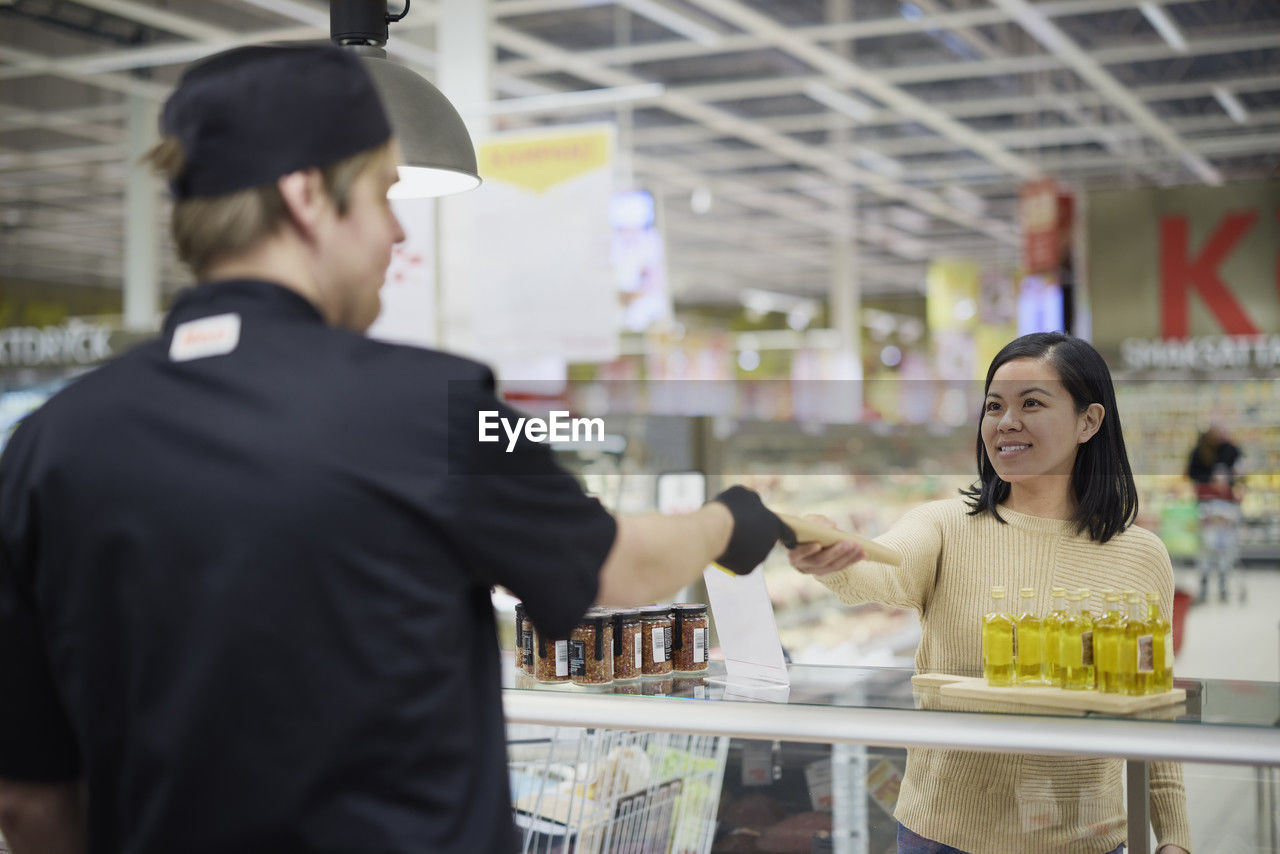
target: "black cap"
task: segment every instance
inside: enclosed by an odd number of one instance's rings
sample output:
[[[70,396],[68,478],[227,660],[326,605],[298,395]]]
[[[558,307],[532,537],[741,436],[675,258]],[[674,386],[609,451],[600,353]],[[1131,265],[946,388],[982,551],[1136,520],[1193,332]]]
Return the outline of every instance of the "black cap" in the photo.
[[[297,46],[248,46],[217,54],[187,69],[164,107],[160,120],[161,134],[177,138],[184,150],[184,171],[170,184],[175,199],[214,196],[273,182],[281,176],[302,169],[325,166],[387,142],[392,131],[381,100],[370,77],[355,54],[333,45],[301,45]]]

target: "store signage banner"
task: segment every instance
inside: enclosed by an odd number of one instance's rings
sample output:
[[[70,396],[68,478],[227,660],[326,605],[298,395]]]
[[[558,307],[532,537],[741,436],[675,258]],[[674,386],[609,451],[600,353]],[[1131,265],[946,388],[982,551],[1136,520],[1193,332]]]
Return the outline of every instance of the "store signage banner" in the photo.
[[[505,365],[552,356],[567,362],[608,361],[618,356],[621,312],[611,259],[610,203],[614,191],[615,132],[611,124],[497,134],[476,146],[483,186],[451,201],[447,216],[460,216],[459,242],[446,253],[449,289],[464,292],[467,335],[455,344],[465,352]]]
[[[1087,288],[1092,309],[1094,343],[1105,352],[1116,355],[1127,339],[1179,341],[1225,336],[1254,338],[1280,328],[1280,182],[1270,181],[1212,187],[1198,186],[1098,192],[1088,196],[1085,225]]]
[[[1125,367],[1137,370],[1215,370],[1246,369],[1269,371],[1280,369],[1280,334],[1253,336],[1211,336],[1183,339],[1125,339],[1121,344],[1120,353]]]
[[[1023,263],[1027,272],[1033,273],[1056,271],[1061,261],[1061,243],[1059,233],[1059,196],[1057,182],[1050,178],[1023,183],[1020,189],[1018,209],[1018,216],[1023,238]]]
[[[111,340],[114,331],[111,327],[73,319],[60,326],[34,327],[15,327],[0,329],[0,367],[18,367],[25,368],[91,365],[113,356]]]

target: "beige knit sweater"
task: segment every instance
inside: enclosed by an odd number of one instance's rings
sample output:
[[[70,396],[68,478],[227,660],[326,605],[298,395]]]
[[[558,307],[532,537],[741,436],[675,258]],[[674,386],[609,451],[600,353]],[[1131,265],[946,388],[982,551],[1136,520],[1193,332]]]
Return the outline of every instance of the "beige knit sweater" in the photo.
[[[962,498],[932,502],[912,510],[877,540],[901,551],[906,558],[899,568],[866,560],[820,579],[846,603],[873,601],[919,611],[923,632],[915,661],[918,672],[971,673],[982,670],[981,618],[989,608],[990,586],[1035,587],[1039,611],[1049,611],[1051,587],[1158,591],[1166,620],[1170,617],[1173,583],[1170,560],[1164,545],[1152,533],[1134,526],[1103,545],[1075,533],[1073,523],[1000,510],[1004,525],[987,513],[971,517]],[[1108,759],[984,753],[922,748],[910,750],[895,817],[915,833],[973,854],[1105,854],[1126,840],[1126,823],[1122,790],[1123,762]],[[1154,763],[1150,771],[1150,808],[1158,845],[1173,843],[1192,850],[1180,763]]]

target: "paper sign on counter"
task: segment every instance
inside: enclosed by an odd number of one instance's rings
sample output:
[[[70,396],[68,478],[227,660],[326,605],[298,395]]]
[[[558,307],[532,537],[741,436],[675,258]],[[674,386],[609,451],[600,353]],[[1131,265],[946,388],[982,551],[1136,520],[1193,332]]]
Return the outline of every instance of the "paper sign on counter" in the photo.
[[[782,685],[789,685],[789,677],[763,572],[759,567],[746,576],[731,575],[715,567],[710,567],[703,571],[711,608],[725,660],[727,677],[730,682],[760,682]]]

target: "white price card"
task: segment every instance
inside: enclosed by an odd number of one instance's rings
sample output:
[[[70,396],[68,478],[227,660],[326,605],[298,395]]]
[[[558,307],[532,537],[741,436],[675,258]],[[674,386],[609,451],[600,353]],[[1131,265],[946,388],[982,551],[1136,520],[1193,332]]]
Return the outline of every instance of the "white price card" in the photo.
[[[742,783],[744,787],[764,786],[773,784],[773,755],[771,743],[762,741],[749,741],[744,743],[742,753]]]
[[[866,788],[869,796],[887,815],[892,816],[896,807],[902,781],[902,775],[898,768],[888,760],[883,759],[868,771],[866,782]]]
[[[830,759],[823,759],[805,765],[805,777],[813,810],[830,812],[832,808],[832,765]]]

